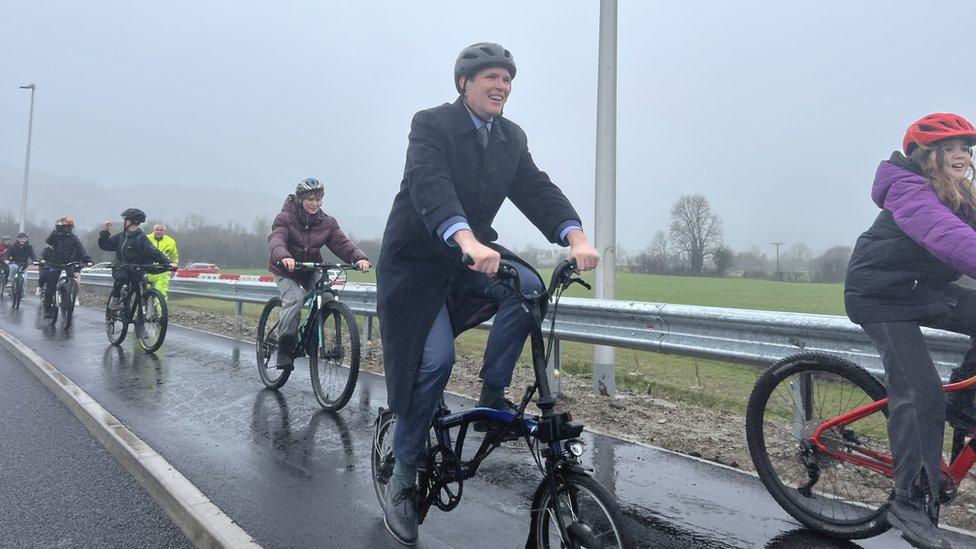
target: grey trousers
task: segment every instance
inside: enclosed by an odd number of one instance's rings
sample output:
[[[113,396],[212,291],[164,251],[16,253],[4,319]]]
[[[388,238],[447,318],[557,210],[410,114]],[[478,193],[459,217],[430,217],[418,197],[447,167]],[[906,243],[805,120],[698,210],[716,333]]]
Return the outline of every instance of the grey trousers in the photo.
[[[861,324],[863,328],[879,350],[886,372],[885,383],[889,400],[888,432],[894,464],[894,484],[896,495],[911,497],[911,488],[923,471],[933,493],[937,495],[942,483],[941,465],[946,415],[946,399],[941,380],[929,353],[919,326],[932,327],[972,336],[976,333],[976,291],[950,285],[946,295],[948,313],[916,322],[882,322]]]
[[[275,275],[275,281],[278,287],[280,296],[282,301],[282,311],[278,328],[278,334],[279,340],[283,340],[293,338],[296,334],[298,330],[301,309],[306,291],[300,284],[291,279]]]

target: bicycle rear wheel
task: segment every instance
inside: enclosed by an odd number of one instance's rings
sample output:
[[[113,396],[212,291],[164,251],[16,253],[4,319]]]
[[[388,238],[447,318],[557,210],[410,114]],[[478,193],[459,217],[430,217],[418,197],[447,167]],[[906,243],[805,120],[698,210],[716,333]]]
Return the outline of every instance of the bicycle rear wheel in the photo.
[[[140,317],[136,324],[136,332],[141,345],[149,353],[156,352],[162,345],[166,334],[168,323],[168,312],[166,300],[158,290],[148,289],[143,294],[142,299],[139,305],[140,309],[136,314]]]
[[[767,370],[757,381],[747,408],[746,431],[749,451],[761,481],[777,502],[791,515],[809,528],[832,536],[850,539],[873,537],[887,530],[886,512],[893,489],[892,478],[866,467],[833,457],[820,450],[809,439],[822,423],[854,409],[885,397],[886,392],[882,384],[859,366],[834,356],[814,353],[803,353],[783,359]],[[859,420],[826,430],[820,440],[831,450],[850,456],[877,455],[890,457],[885,408]]]
[[[317,325],[318,338],[310,337],[310,347],[308,351],[311,380],[317,401],[324,409],[333,411],[341,409],[349,400],[357,382],[360,363],[360,343],[358,325],[352,312],[345,304],[335,301],[325,303],[318,314]],[[315,346],[315,339],[318,339],[317,349],[310,348]]]
[[[568,547],[573,548],[591,547],[616,548],[631,547],[626,537],[621,513],[616,503],[601,485],[588,475],[580,472],[560,472],[555,493],[545,478],[537,491],[538,496],[531,513],[531,545],[543,549]],[[565,531],[559,527],[557,512],[565,525]]]
[[[110,296],[105,311],[105,329],[108,339],[112,345],[119,345],[125,338],[127,334],[129,320],[128,316],[130,313],[128,299],[119,303],[116,309],[110,308],[111,298]],[[125,296],[125,291],[124,287],[121,294]]]
[[[256,348],[256,353],[258,372],[262,382],[268,389],[278,389],[284,385],[290,376],[291,370],[277,370],[275,357],[278,349],[278,334],[277,330],[279,326],[282,312],[282,303],[280,297],[273,297],[267,301],[262,312],[257,329]]]

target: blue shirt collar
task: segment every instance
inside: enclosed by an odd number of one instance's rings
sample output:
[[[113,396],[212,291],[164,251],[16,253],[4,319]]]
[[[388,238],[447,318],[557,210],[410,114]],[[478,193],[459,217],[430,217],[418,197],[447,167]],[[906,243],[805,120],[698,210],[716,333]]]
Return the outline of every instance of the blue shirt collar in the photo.
[[[482,125],[486,123],[479,117],[462,101],[476,129],[480,129]],[[493,122],[493,118],[487,121],[488,129],[490,132]]]

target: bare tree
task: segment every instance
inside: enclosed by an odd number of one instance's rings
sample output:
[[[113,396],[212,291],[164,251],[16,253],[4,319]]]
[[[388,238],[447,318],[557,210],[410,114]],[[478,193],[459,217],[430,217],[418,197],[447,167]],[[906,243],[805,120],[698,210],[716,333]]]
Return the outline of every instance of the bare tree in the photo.
[[[787,254],[788,260],[791,266],[791,270],[795,272],[805,270],[808,263],[811,257],[811,252],[808,246],[803,243],[794,243],[789,248]]]
[[[712,213],[707,200],[703,195],[683,195],[672,206],[671,217],[670,236],[676,248],[682,253],[687,254],[690,262],[691,272],[697,275],[701,275],[706,257],[712,254],[721,243],[722,231],[721,222],[717,215]]]

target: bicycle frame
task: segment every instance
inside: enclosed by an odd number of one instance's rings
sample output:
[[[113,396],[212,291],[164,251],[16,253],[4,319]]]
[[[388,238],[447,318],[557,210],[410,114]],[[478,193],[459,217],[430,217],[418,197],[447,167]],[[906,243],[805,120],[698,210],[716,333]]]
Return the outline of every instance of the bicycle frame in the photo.
[[[552,412],[556,402],[552,397],[547,374],[547,347],[542,328],[542,303],[548,301],[552,289],[533,296],[522,295],[516,275],[513,289],[521,296],[527,314],[531,315],[533,320],[529,333],[535,383],[526,389],[520,404],[515,412],[479,407],[451,414],[442,402],[432,421],[432,425],[438,445],[452,450],[458,461],[457,468],[446,481],[451,482],[467,480],[475,476],[482,461],[511,434],[525,439],[532,449],[532,439],[548,445],[541,455],[547,460],[544,470],[540,461],[536,461],[555,491],[556,480],[553,474],[560,464],[568,463],[574,467],[579,467],[575,456],[568,456],[560,443],[580,436],[584,425],[572,421],[570,414],[566,412],[558,414]],[[487,422],[491,425],[474,456],[468,460],[461,460],[462,452],[469,425],[476,421]],[[541,412],[537,419],[525,418],[525,409],[537,389],[539,393],[538,406]],[[438,493],[427,493],[420,515],[421,522],[437,497]],[[456,440],[452,442],[451,432],[452,428],[459,428]],[[562,524],[562,516],[557,512],[557,520]],[[427,477],[432,471],[427,471],[422,474]]]
[[[309,340],[315,328],[319,327],[316,323],[318,312],[322,307],[324,295],[330,296],[326,300],[336,299],[336,292],[331,288],[337,278],[329,278],[328,272],[330,268],[342,268],[346,266],[336,265],[327,266],[323,265],[317,268],[323,271],[322,276],[317,279],[310,290],[304,295],[302,308],[307,310],[307,316],[305,321],[299,328],[295,344],[295,350],[306,349]],[[321,333],[316,335],[320,337]]]
[[[820,424],[809,440],[815,445],[817,450],[835,459],[859,465],[891,477],[893,473],[893,459],[889,454],[854,448],[858,454],[842,452],[829,448],[820,438],[826,430],[836,427],[841,427],[877,412],[887,405],[889,399],[885,398],[860,407]],[[948,474],[958,486],[976,462],[976,436],[972,436],[960,453],[947,465],[943,459],[942,467],[943,472]],[[943,385],[945,393],[951,393],[976,387],[976,375],[964,381]],[[976,435],[975,431],[970,435]]]

